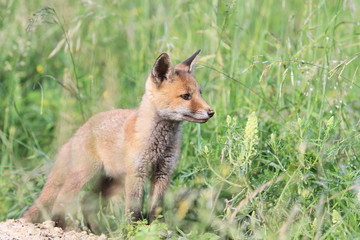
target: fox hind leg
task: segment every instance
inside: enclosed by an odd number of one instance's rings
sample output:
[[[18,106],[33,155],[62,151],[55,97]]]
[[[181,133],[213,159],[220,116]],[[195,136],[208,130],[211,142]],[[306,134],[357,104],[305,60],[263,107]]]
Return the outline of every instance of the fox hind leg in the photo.
[[[35,202],[22,216],[23,219],[28,222],[39,223],[47,219],[50,219],[50,217],[52,206],[55,201],[62,186],[61,178],[62,180],[61,174],[57,173],[54,173],[49,175],[48,179],[39,197]]]
[[[94,166],[90,164],[88,165],[83,165],[79,166],[71,171],[68,175],[64,184],[62,187],[54,204],[52,215],[53,216],[52,220],[55,221],[55,225],[64,229],[66,228],[66,223],[65,218],[66,214],[74,215],[73,214],[76,210],[76,201],[80,191],[96,176],[100,173],[101,167],[99,166]]]
[[[56,158],[55,165],[50,173],[38,199],[35,200],[35,203],[21,216],[24,220],[29,222],[38,223],[51,218],[50,216],[53,205],[64,183],[65,176],[65,172],[62,165],[63,163],[68,161],[70,156],[69,151],[67,145],[65,145],[60,151]]]

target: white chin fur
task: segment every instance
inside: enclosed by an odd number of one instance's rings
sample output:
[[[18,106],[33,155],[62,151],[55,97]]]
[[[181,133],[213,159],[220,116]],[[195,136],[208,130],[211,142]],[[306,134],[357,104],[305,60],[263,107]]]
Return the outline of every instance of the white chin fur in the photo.
[[[160,117],[167,120],[178,121],[183,121],[182,116],[183,115],[179,112],[177,112],[169,110],[159,110],[158,113]]]
[[[160,117],[167,120],[178,121],[185,121],[202,123],[206,122],[209,118],[209,117],[206,111],[199,111],[195,113],[193,113],[190,111],[186,109],[176,111],[165,109],[161,110],[158,110],[158,113]]]

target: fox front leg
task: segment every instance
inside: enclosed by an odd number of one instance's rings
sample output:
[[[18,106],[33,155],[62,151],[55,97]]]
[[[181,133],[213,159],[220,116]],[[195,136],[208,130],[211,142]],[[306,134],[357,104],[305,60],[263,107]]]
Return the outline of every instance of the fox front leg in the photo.
[[[162,209],[161,208],[163,201],[164,195],[169,185],[170,181],[170,174],[158,172],[155,172],[152,177],[151,182],[151,191],[150,196],[151,200],[150,207],[149,216],[149,220],[150,222],[156,219],[157,216],[160,215]]]
[[[131,214],[130,216],[130,220],[133,221],[137,221],[142,219],[142,208],[143,196],[145,179],[145,175],[143,174],[128,174],[125,179],[125,195],[126,212]]]
[[[150,197],[150,201],[149,218],[150,222],[156,219],[157,216],[160,215],[162,209],[161,208],[163,203],[163,199],[166,191],[170,183],[171,178],[171,174],[173,171],[177,158],[177,154],[169,154],[162,159],[156,162],[152,167],[151,188]]]

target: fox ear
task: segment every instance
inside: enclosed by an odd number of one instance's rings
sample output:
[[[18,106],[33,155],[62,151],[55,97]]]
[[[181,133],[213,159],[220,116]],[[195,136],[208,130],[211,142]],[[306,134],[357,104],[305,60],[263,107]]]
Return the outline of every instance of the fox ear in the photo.
[[[151,73],[153,78],[153,80],[158,86],[166,79],[170,80],[170,77],[173,72],[173,68],[169,55],[166,53],[162,53],[157,59],[154,65]]]
[[[194,66],[196,62],[197,61],[195,61],[197,57],[201,51],[202,50],[198,50],[190,57],[183,62],[177,65],[175,68],[181,70],[191,73],[193,70]]]

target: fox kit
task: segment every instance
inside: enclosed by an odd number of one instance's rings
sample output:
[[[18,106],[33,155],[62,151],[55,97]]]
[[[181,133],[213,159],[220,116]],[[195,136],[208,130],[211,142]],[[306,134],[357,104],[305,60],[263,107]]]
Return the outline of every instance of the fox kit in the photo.
[[[58,152],[53,168],[39,197],[35,202],[22,216],[28,222],[40,222],[48,218],[53,219],[58,227],[66,228],[65,214],[74,213],[75,209],[71,209],[71,203],[75,201],[80,191],[91,182],[96,182],[93,191],[106,197],[111,197],[112,194],[119,193],[115,189],[123,188],[125,192],[125,203],[126,209],[131,215],[132,220],[137,220],[141,218],[143,190],[146,178],[151,177],[151,184],[149,218],[153,219],[157,216],[160,203],[169,184],[171,175],[179,155],[180,141],[180,122],[185,121],[200,123],[206,123],[215,113],[202,98],[200,86],[192,75],[195,59],[200,52],[200,50],[179,65],[173,66],[168,54],[163,53],[158,57],[146,82],[146,89],[139,107],[135,109],[118,109],[97,114],[88,120]]]

